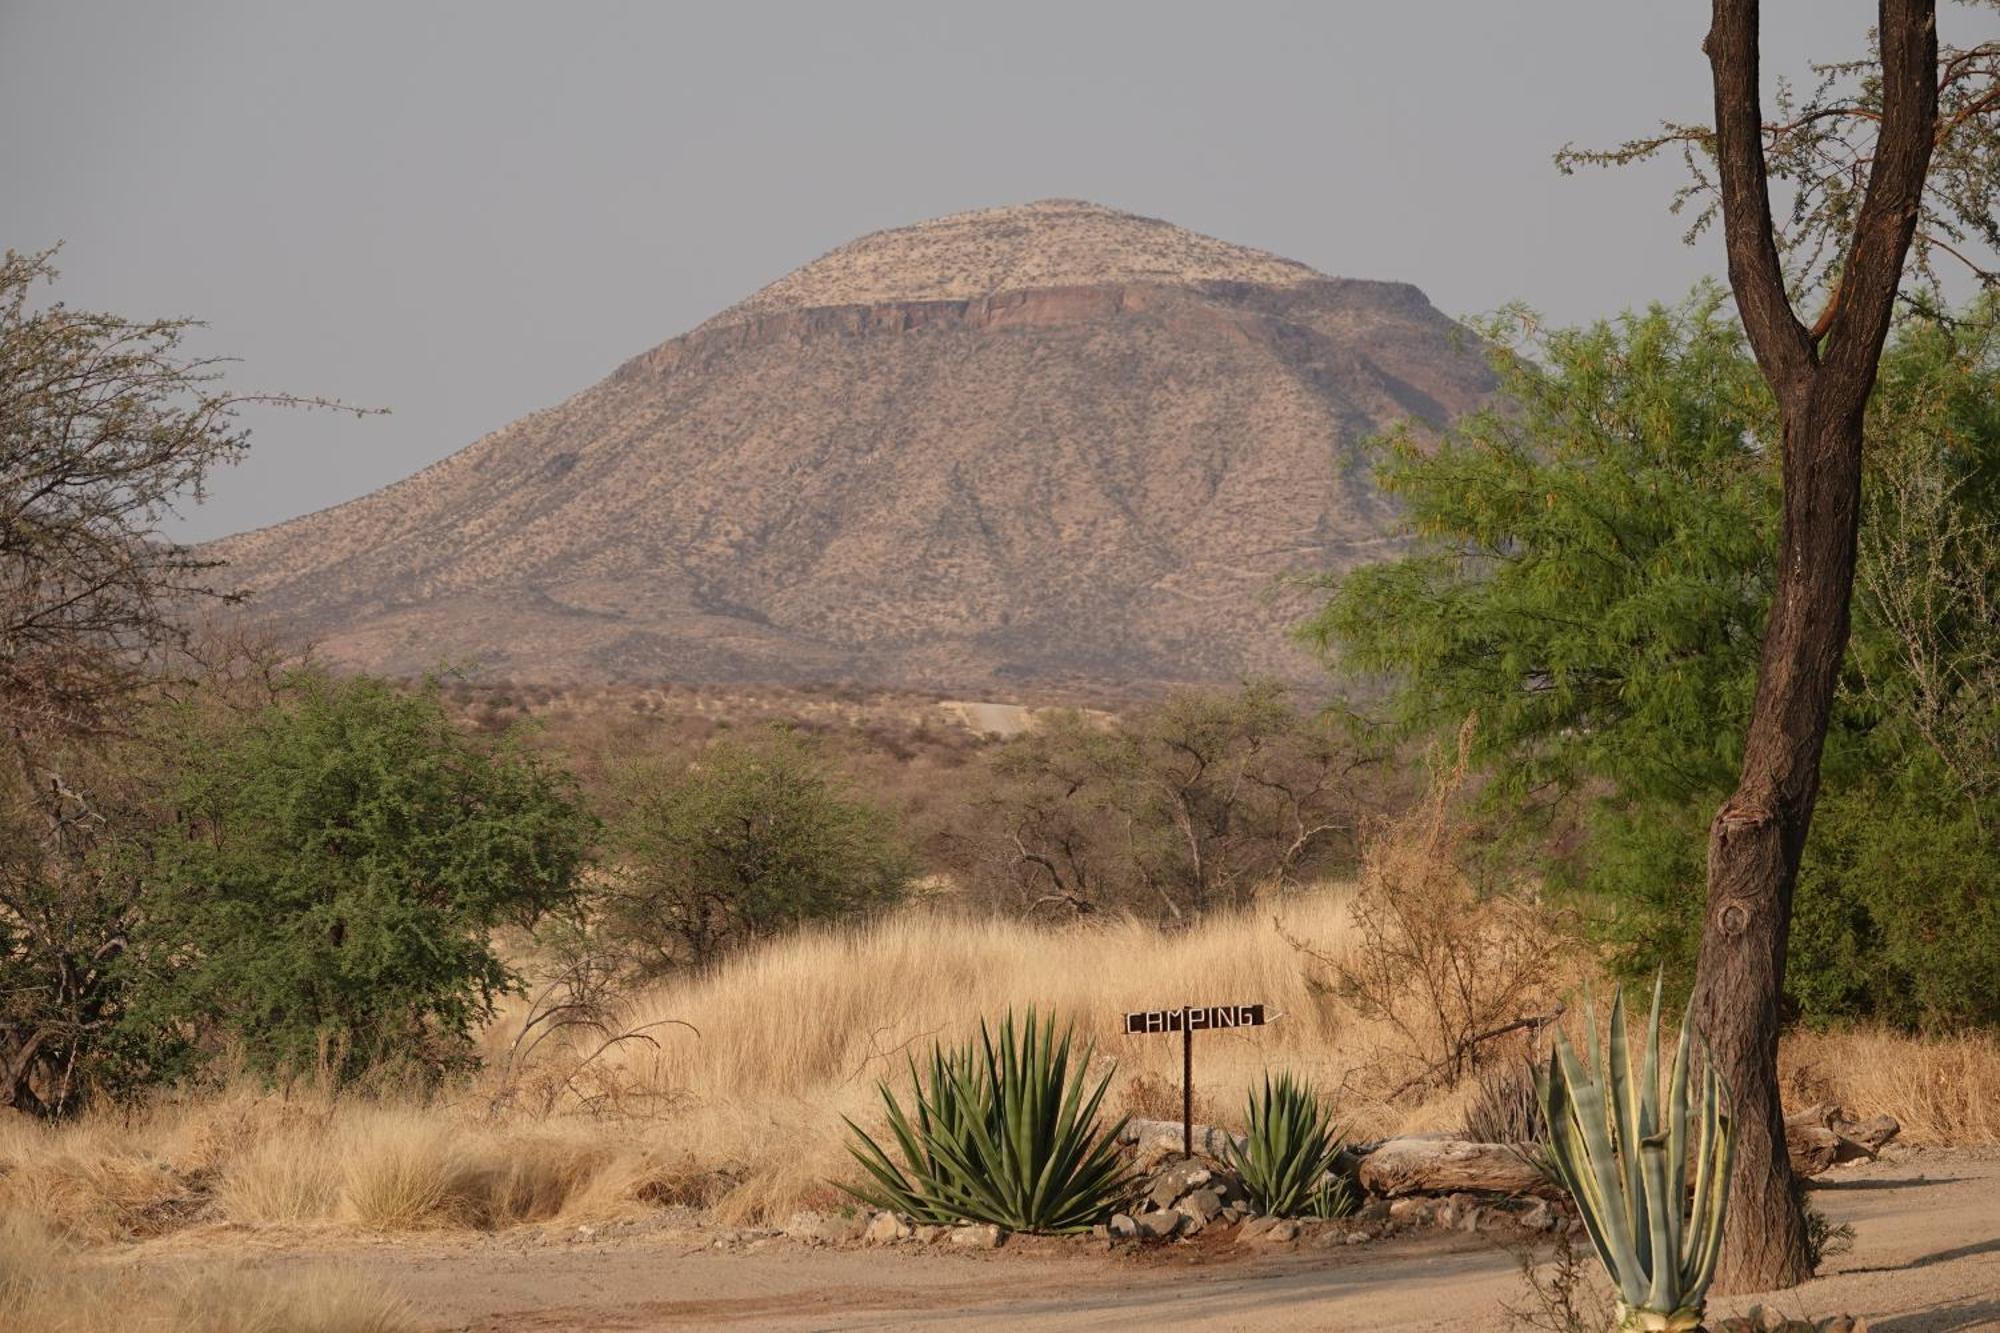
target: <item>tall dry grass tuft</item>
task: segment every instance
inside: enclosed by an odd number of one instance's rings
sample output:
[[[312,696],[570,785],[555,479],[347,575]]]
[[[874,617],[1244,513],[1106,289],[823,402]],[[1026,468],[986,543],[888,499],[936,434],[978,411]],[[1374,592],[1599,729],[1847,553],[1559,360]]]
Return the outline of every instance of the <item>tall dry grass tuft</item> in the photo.
[[[2000,1035],[1981,1033],[1916,1038],[1884,1029],[1857,1029],[1822,1033],[1802,1032],[1788,1036],[1781,1046],[1781,1073],[1789,1101],[1800,1107],[1828,1100],[1864,1117],[1887,1112],[1902,1122],[1902,1142],[1937,1146],[2000,1143]]]
[[[420,1326],[410,1308],[389,1293],[335,1273],[320,1271],[285,1280],[253,1273],[235,1265],[185,1263],[165,1271],[138,1272],[113,1261],[82,1256],[56,1238],[40,1222],[18,1213],[0,1214],[0,1333],[128,1333],[136,1328],[156,1333],[209,1333],[220,1328],[236,1333],[414,1333]]]

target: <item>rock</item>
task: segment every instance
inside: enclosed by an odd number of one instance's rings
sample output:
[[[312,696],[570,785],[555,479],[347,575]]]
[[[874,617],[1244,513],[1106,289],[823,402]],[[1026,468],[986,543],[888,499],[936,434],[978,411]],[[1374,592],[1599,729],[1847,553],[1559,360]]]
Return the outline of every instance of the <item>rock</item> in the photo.
[[[1193,1191],[1180,1200],[1177,1206],[1179,1211],[1204,1223],[1212,1220],[1222,1213],[1225,1206],[1220,1191],[1211,1187]]]
[[[1200,1233],[1207,1224],[1206,1220],[1198,1215],[1192,1214],[1176,1209],[1174,1214],[1180,1218],[1180,1223],[1177,1234],[1183,1238],[1190,1237]]]
[[[1091,1229],[1090,1233],[1093,1239],[1103,1241],[1108,1241],[1111,1235],[1109,1227],[1105,1224],[1096,1224]]]
[[[862,1238],[868,1223],[860,1213],[823,1214],[815,1211],[802,1211],[795,1214],[784,1229],[786,1234],[812,1244],[837,1245],[854,1243]]]
[[[1221,1215],[1224,1221],[1230,1223],[1239,1223],[1252,1214],[1247,1202],[1240,1200],[1233,1200],[1225,1205]]]
[[[1367,1243],[1375,1239],[1374,1233],[1368,1229],[1362,1228],[1349,1233],[1345,1239],[1345,1244],[1352,1245]]]
[[[1165,1167],[1158,1174],[1148,1194],[1148,1200],[1156,1209],[1170,1208],[1189,1193],[1209,1183],[1214,1177],[1210,1170],[1198,1162],[1185,1160]]]
[[[1142,1119],[1129,1120],[1119,1136],[1118,1142],[1134,1147],[1135,1161],[1141,1171],[1148,1171],[1161,1162],[1182,1157],[1183,1129],[1181,1122]],[[1196,1124],[1193,1129],[1195,1155],[1217,1162],[1225,1160],[1228,1145],[1241,1145],[1243,1140],[1218,1128]]]
[[[1458,1212],[1456,1223],[1457,1229],[1469,1233],[1479,1231],[1485,1227],[1491,1210],[1475,1205],[1468,1205]]]
[[[1352,1215],[1358,1221],[1378,1224],[1390,1220],[1393,1212],[1394,1202],[1380,1198],[1371,1198]]]
[[[1254,1243],[1288,1243],[1297,1239],[1301,1229],[1299,1223],[1293,1219],[1270,1217],[1256,1217],[1248,1220],[1239,1229],[1236,1238],[1237,1244]]]
[[[1561,1224],[1562,1220],[1558,1212],[1546,1202],[1538,1200],[1515,1218],[1516,1224],[1527,1231],[1548,1232],[1556,1230]]]
[[[1237,1244],[1247,1244],[1256,1242],[1262,1235],[1278,1219],[1267,1217],[1250,1217],[1242,1222],[1238,1229],[1235,1239]]]
[[[1149,1239],[1166,1239],[1174,1235],[1185,1220],[1179,1212],[1171,1210],[1152,1210],[1138,1214],[1133,1220],[1139,1236]]]
[[[949,1229],[942,1225],[922,1225],[914,1228],[914,1238],[917,1243],[926,1245],[936,1243],[945,1236]]]
[[[876,1214],[869,1222],[864,1233],[864,1239],[871,1244],[891,1244],[910,1238],[914,1230],[911,1224],[894,1213],[882,1212]]]
[[[1003,1233],[996,1224],[970,1224],[954,1228],[947,1234],[950,1244],[967,1248],[986,1249],[998,1248],[1002,1244]]]
[[[1413,1197],[1388,1201],[1387,1218],[1394,1223],[1413,1226],[1423,1226],[1433,1221],[1439,1205],[1436,1201],[1427,1198]]]
[[[1853,1333],[1854,1319],[1844,1315],[1839,1315],[1821,1321],[1817,1327],[1816,1333]]]

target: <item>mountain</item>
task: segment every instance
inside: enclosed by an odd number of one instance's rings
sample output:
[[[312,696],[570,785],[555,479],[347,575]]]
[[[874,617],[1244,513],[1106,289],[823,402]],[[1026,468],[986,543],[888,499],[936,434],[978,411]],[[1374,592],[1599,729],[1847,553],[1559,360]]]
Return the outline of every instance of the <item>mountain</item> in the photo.
[[[1437,424],[1480,403],[1493,385],[1475,342],[1408,284],[1330,278],[1293,261],[1094,204],[1054,200],[951,216],[862,237],[789,274],[563,403],[521,419],[397,484],[331,509],[212,544],[265,620],[316,640],[332,661],[398,674],[469,662],[486,676],[544,680],[839,681],[971,691],[1020,683],[1213,681],[1310,669],[1285,634],[1304,602],[1279,576],[1350,567],[1391,543],[1392,509],[1370,486],[1358,444],[1395,420]]]

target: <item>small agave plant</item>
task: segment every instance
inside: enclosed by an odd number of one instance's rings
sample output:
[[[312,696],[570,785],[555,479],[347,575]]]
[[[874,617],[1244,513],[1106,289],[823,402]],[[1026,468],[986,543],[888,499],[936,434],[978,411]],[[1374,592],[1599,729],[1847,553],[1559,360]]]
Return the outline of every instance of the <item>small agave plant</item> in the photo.
[[[1594,1249],[1616,1288],[1617,1330],[1656,1333],[1695,1333],[1703,1328],[1705,1301],[1720,1251],[1735,1137],[1728,1090],[1707,1058],[1697,1086],[1691,1089],[1691,1030],[1685,1015],[1663,1095],[1660,1083],[1660,986],[1656,980],[1641,1067],[1635,1077],[1627,1038],[1622,990],[1613,997],[1606,1051],[1600,1051],[1593,1010],[1585,1065],[1559,1032],[1538,1089],[1550,1136],[1550,1157],[1556,1175],[1575,1201]]]
[[[1240,1148],[1232,1141],[1224,1152],[1262,1215],[1338,1217],[1354,1211],[1357,1201],[1345,1177],[1328,1178],[1343,1147],[1341,1137],[1311,1085],[1281,1073],[1275,1082],[1266,1074],[1260,1096],[1252,1091],[1246,1108],[1246,1133]]]

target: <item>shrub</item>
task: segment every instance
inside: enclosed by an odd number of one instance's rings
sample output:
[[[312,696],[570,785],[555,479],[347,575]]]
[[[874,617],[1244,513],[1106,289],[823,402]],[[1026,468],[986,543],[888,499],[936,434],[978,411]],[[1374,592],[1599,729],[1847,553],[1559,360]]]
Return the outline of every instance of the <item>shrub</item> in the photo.
[[[640,974],[658,974],[680,966],[706,967],[735,947],[808,922],[859,916],[902,899],[915,869],[887,814],[846,791],[810,744],[789,733],[773,731],[756,743],[715,742],[686,773],[668,778],[643,770],[627,775],[624,808],[612,826],[621,866],[604,924],[615,945],[634,954]]]
[[[154,840],[154,871],[134,936],[130,1027],[157,1045],[207,1054],[229,1040],[257,1070],[284,1075],[323,1065],[337,1078],[384,1065],[435,1071],[464,1059],[470,1033],[516,980],[494,951],[492,934],[504,925],[527,925],[574,898],[590,830],[566,775],[513,747],[481,745],[449,724],[434,686],[408,693],[384,682],[305,673],[295,679],[281,702],[210,731],[192,728],[176,791],[180,821]]]
[[[988,855],[980,868],[997,896],[1056,917],[1122,910],[1181,923],[1210,911],[1244,906],[1268,888],[1288,888],[1351,864],[1365,773],[1362,753],[1327,715],[1302,712],[1281,685],[1255,682],[1233,692],[1185,689],[1115,719],[1073,711],[1055,712],[997,750],[991,768],[995,781],[982,806]]]
[[[1352,1212],[1358,1201],[1348,1180],[1331,1172],[1344,1144],[1311,1085],[1282,1073],[1274,1084],[1267,1074],[1260,1094],[1253,1092],[1247,1103],[1245,1140],[1241,1149],[1232,1144],[1225,1150],[1259,1211],[1267,1215],[1337,1217]]]
[[[914,1125],[886,1084],[878,1085],[903,1164],[900,1168],[870,1135],[848,1120],[856,1140],[849,1150],[874,1182],[845,1189],[864,1201],[929,1222],[984,1221],[1021,1231],[1068,1232],[1083,1230],[1104,1218],[1126,1193],[1130,1183],[1114,1146],[1124,1118],[1105,1133],[1098,1130],[1097,1112],[1111,1078],[1111,1070],[1090,1087],[1085,1073],[1093,1051],[1087,1045],[1072,1065],[1071,1032],[1066,1028],[1058,1041],[1053,1022],[1039,1022],[1031,1009],[1018,1034],[1010,1012],[997,1041],[982,1021],[979,1043],[950,1050],[934,1044],[926,1081],[911,1063],[916,1119]]]

